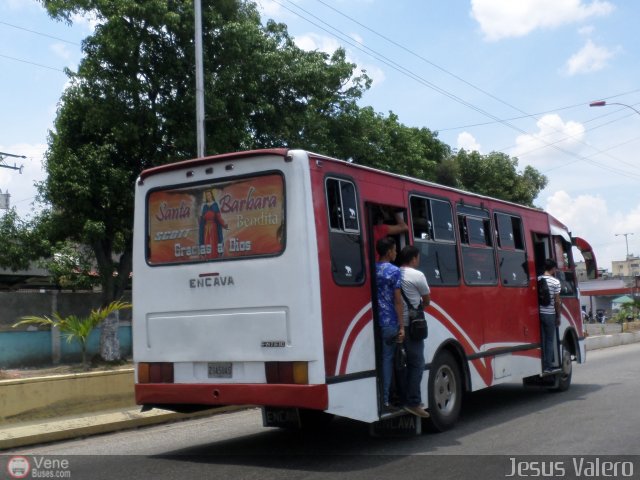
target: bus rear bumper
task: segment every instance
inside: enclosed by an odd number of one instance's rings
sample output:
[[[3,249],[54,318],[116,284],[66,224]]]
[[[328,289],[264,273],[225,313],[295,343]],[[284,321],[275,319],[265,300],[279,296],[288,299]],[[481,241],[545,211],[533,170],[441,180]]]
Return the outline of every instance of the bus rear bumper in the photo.
[[[326,410],[328,406],[328,391],[326,385],[256,384],[184,384],[150,383],[150,384],[135,384],[135,393],[136,403],[140,405],[153,405],[161,408],[161,404],[174,405],[178,404],[191,405],[259,405],[304,408],[320,410]]]

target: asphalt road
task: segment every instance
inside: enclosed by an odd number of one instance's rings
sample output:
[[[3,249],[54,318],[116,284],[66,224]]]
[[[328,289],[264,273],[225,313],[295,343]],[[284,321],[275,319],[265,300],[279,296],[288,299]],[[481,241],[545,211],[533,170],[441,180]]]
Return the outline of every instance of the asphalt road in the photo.
[[[544,390],[526,389],[519,384],[510,384],[475,393],[466,398],[460,421],[453,430],[439,434],[426,433],[416,438],[375,438],[369,436],[367,425],[338,419],[324,432],[307,433],[262,428],[260,410],[249,410],[200,419],[13,451],[4,454],[69,461],[70,478],[143,478],[166,479],[202,478],[281,479],[368,478],[427,478],[436,480],[448,478],[501,478],[508,475],[521,460],[528,469],[532,458],[546,468],[564,468],[565,478],[581,478],[585,475],[570,475],[581,462],[603,459],[634,462],[633,478],[640,476],[640,417],[638,406],[640,401],[640,343],[589,352],[587,365],[574,365],[572,389],[563,393],[550,393]],[[567,457],[547,457],[560,454]],[[629,460],[625,455],[637,455]]]

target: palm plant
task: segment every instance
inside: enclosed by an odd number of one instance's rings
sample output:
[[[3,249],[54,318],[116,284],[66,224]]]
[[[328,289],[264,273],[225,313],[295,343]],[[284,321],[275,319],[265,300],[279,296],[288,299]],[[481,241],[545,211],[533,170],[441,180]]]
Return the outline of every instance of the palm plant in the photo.
[[[131,303],[120,301],[114,301],[104,307],[91,310],[90,314],[86,317],[79,317],[75,315],[71,315],[64,317],[60,316],[57,312],[53,314],[53,318],[46,316],[25,316],[18,322],[12,326],[15,327],[26,324],[57,327],[69,343],[75,340],[80,343],[82,352],[82,362],[85,370],[89,370],[86,355],[87,342],[90,334],[98,325],[112,313],[118,310],[128,309],[132,307]]]

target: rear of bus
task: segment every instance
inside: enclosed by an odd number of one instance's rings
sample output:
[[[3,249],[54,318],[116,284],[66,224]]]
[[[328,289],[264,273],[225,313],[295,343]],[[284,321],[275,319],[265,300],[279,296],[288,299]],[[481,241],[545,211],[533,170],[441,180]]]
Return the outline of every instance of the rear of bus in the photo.
[[[325,411],[327,405],[320,311],[318,257],[307,153],[276,149],[216,156],[157,167],[142,172],[136,185],[133,278],[133,350],[136,375],[136,402],[145,407],[187,412],[219,405],[264,405]]]

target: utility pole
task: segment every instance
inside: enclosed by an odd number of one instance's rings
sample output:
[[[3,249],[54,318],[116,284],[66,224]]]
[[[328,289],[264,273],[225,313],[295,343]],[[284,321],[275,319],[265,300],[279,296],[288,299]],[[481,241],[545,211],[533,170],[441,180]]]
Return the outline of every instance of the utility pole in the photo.
[[[626,259],[630,258],[629,257],[628,239],[628,235],[632,235],[635,233],[621,233],[619,234],[615,234],[615,236],[623,236],[625,237],[626,247]]]
[[[9,157],[26,159],[26,156],[21,155],[17,155],[4,152],[0,152],[0,168],[6,168],[16,170],[22,175],[23,165],[17,166],[14,162],[14,166],[4,164],[5,157]],[[0,190],[0,210],[8,210],[10,205],[10,195],[8,190],[3,194]]]
[[[8,165],[6,165],[3,163],[6,157],[10,157],[26,159],[26,156],[22,155],[18,155],[2,152],[0,152],[0,167],[2,168],[6,168],[19,171],[20,174],[22,174],[23,166],[22,164],[19,168],[14,162],[14,166]]]
[[[201,0],[194,0],[195,28],[195,54],[196,98],[196,122],[197,144],[197,157],[203,157],[205,153],[205,134],[204,119],[205,115],[204,104],[204,86],[203,63],[202,28]]]

